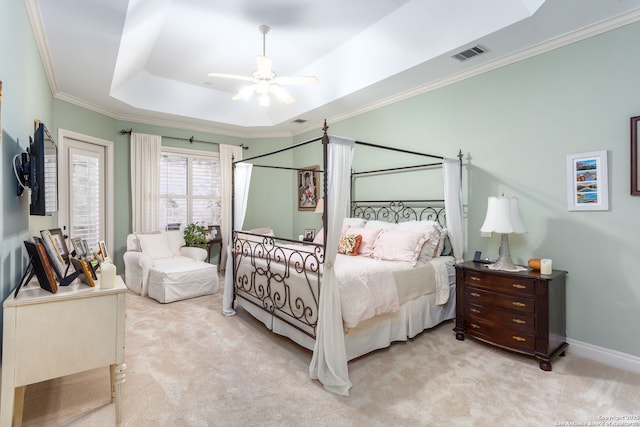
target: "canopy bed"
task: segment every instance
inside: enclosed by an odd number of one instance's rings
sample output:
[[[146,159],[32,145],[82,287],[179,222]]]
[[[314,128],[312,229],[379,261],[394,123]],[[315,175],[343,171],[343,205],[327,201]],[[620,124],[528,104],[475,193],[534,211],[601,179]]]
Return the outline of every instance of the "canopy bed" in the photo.
[[[236,307],[241,307],[272,330],[313,351],[309,376],[321,380],[326,390],[347,396],[351,385],[348,376],[347,361],[389,345],[394,341],[404,341],[455,316],[455,263],[462,260],[463,243],[461,177],[461,154],[455,159],[384,146],[328,135],[325,123],[323,136],[282,149],[234,163],[234,192],[232,238],[228,249],[223,308],[225,315],[234,315]],[[322,169],[314,171],[323,177],[320,187],[324,206],[321,229],[312,242],[274,236],[269,229],[246,231],[242,229],[252,168],[276,168],[298,172],[307,168],[283,167],[258,163],[283,151],[299,149],[310,144],[322,144]],[[414,180],[417,172],[442,169],[438,191],[442,199],[390,199],[370,201],[358,199],[358,180],[364,177],[379,176],[386,180],[392,175],[409,173]],[[354,170],[354,151],[360,147],[411,156],[410,165]]]

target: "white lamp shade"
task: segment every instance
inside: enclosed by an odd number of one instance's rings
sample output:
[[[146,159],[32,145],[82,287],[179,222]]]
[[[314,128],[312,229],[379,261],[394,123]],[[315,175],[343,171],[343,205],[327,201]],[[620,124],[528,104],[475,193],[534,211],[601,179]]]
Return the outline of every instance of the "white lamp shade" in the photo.
[[[318,201],[315,211],[317,213],[324,213],[324,198],[320,198]]]
[[[517,197],[492,196],[488,198],[488,205],[485,219],[480,231],[483,233],[489,233],[493,232],[505,234],[510,233],[527,233],[523,224],[519,212]]]

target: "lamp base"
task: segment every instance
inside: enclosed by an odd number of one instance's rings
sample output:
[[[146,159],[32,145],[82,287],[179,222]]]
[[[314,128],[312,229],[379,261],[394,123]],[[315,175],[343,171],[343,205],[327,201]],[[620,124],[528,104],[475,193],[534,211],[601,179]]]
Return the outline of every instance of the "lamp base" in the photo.
[[[510,257],[510,254],[508,242],[508,234],[501,234],[501,245],[499,249],[499,254],[498,258],[495,263],[492,264],[488,267],[495,270],[516,271],[522,269],[513,263]]]

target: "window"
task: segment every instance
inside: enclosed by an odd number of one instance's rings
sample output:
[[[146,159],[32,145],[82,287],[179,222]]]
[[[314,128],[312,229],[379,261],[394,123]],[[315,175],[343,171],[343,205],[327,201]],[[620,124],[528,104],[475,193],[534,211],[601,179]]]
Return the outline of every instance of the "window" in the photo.
[[[160,229],[176,228],[178,223],[181,228],[192,222],[196,222],[202,225],[220,225],[222,212],[221,205],[221,177],[219,157],[216,153],[209,153],[181,150],[172,150],[163,148],[161,153],[160,172],[160,184],[159,223]]]

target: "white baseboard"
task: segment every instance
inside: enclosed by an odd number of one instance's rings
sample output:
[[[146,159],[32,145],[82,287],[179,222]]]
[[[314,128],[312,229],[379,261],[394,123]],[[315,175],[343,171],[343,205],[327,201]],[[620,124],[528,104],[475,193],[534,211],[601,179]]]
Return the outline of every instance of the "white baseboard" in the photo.
[[[568,351],[574,354],[612,366],[638,373],[640,373],[640,357],[635,356],[617,351],[597,346],[587,343],[567,338],[567,342],[569,343]]]

